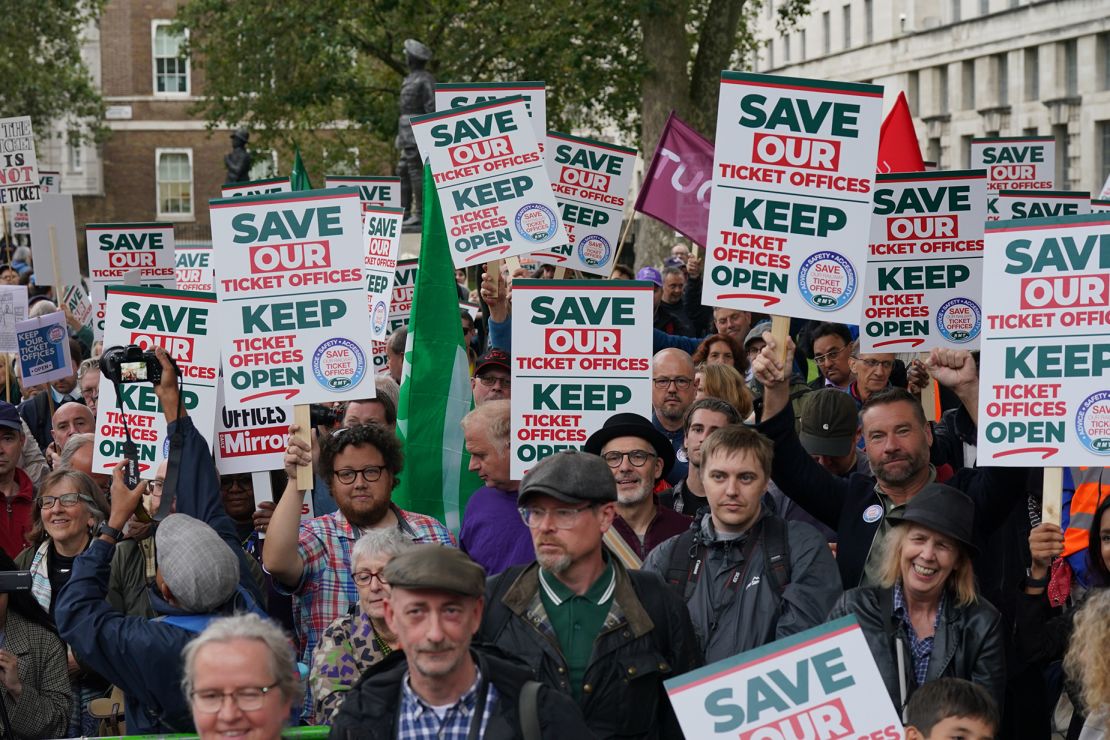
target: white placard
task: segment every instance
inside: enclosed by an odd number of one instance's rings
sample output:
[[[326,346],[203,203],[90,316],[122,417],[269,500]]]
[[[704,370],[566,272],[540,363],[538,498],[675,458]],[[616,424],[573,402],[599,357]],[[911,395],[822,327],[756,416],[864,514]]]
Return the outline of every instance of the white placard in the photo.
[[[1000,137],[972,139],[969,150],[969,167],[973,169],[986,169],[988,179],[988,221],[996,221],[1006,217],[997,210],[998,193],[1003,190],[1052,190],[1054,186],[1055,162],[1055,141],[1053,137]]]
[[[91,299],[95,308],[94,335],[98,339],[104,336],[105,302],[105,288],[109,285],[124,284],[124,278],[130,271],[138,271],[140,284],[171,289],[176,288],[174,224],[170,223],[130,223],[110,224],[86,224],[86,242],[89,270]]]
[[[73,196],[69,194],[47,194],[38,202],[30,204],[28,208],[31,224],[32,253],[34,268],[35,284],[39,286],[52,286],[61,288],[81,281],[73,206]],[[55,277],[54,264],[60,272],[61,282]]]
[[[368,301],[368,309],[371,319],[371,340],[383,342],[389,332],[389,308],[392,298],[392,288],[397,266],[397,259],[400,247],[401,229],[404,212],[401,208],[388,208],[362,205],[366,240],[365,267]]]
[[[31,120],[29,116],[20,116],[0,119],[0,206],[10,206],[39,201],[42,196],[39,185],[39,175]]]
[[[540,81],[492,83],[437,83],[435,87],[435,104],[437,112],[501,100],[514,96],[519,96],[523,98],[537,141],[540,145],[542,152],[547,131],[545,82]]]
[[[1002,190],[997,193],[996,211],[1000,220],[1036,218],[1051,218],[1086,214],[1092,212],[1089,193],[1076,191],[1046,191]]]
[[[393,177],[349,176],[327,175],[325,181],[325,188],[352,187],[358,189],[363,208],[401,208],[400,183],[400,178]]]

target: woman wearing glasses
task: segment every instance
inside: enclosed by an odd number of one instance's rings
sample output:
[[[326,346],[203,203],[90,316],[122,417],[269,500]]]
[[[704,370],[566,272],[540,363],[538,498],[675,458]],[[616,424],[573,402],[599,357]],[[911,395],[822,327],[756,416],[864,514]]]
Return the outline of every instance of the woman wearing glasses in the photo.
[[[386,627],[384,616],[384,601],[388,594],[388,585],[382,577],[385,566],[396,556],[414,544],[395,529],[369,531],[362,535],[352,549],[351,558],[352,575],[360,598],[349,614],[335,620],[325,631],[315,650],[310,678],[317,724],[330,724],[347,693],[369,667],[381,661],[397,648],[396,636]]]
[[[249,737],[253,740],[277,740],[290,717],[292,707],[300,705],[303,693],[289,637],[277,626],[254,614],[242,614],[213,621],[203,632],[185,647],[182,687],[190,702],[197,733],[202,740],[227,737]]]

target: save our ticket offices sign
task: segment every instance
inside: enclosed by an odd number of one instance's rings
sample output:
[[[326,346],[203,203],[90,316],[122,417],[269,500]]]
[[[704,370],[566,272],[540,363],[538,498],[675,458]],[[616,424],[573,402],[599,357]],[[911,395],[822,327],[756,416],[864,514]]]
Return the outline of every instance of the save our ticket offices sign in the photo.
[[[215,200],[210,203],[214,246],[213,259],[221,319],[220,346],[224,362],[224,391],[228,406],[267,406],[285,402],[300,404],[348,400],[375,396],[366,349],[370,328],[364,272],[365,248],[358,191],[345,188]]]
[[[722,72],[705,272],[702,303],[736,309],[855,324],[862,306],[861,285],[870,236],[873,183],[882,110],[882,86],[842,83],[726,71]]]
[[[970,142],[969,159],[971,169],[986,169],[988,181],[988,203],[987,220],[993,222],[1007,217],[998,210],[998,193],[1003,190],[1052,190],[1054,186],[1055,164],[1055,141],[1053,137],[999,137],[995,138],[975,138]]]
[[[1000,221],[986,226],[984,270],[990,281],[981,349],[978,454],[984,464],[1011,466],[1101,466],[1110,463],[1110,225],[1110,215],[1101,213],[1059,218]]]
[[[612,272],[626,200],[631,183],[637,150],[566,134],[549,132],[545,162],[568,238],[568,244],[533,253],[532,257],[539,261],[575,270],[607,276]]]
[[[533,131],[542,152],[547,131],[545,83],[541,81],[522,81],[520,82],[488,83],[478,82],[454,83],[437,83],[435,89],[435,104],[437,112],[502,100],[511,97],[518,96],[523,99]]]
[[[363,208],[374,207],[401,208],[400,179],[395,177],[348,176],[326,175],[325,180],[325,188],[353,187],[358,189]]]
[[[211,443],[217,405],[217,376],[219,368],[219,348],[214,336],[218,320],[215,294],[180,291],[153,287],[109,286],[106,290],[107,315],[104,347],[136,345],[145,350],[161,347],[176,361],[183,383],[182,403],[199,432]],[[163,412],[152,384],[148,382],[122,383],[118,399],[114,384],[102,373],[99,389],[93,471],[110,473],[122,457],[126,437],[124,421],[138,450],[139,468],[143,478],[149,478],[168,452],[168,440]]]
[[[652,283],[644,281],[546,280],[516,280],[513,285],[514,299],[512,385],[511,477],[516,481],[539,460],[565,449],[580,449],[590,434],[600,428],[613,413],[632,412],[651,417],[651,359]]]
[[[986,200],[986,182],[984,170],[879,174],[876,178],[872,232],[860,335],[863,351],[925,351],[937,347],[977,349],[982,323],[982,261]]]
[[[86,242],[89,270],[91,298],[94,309],[93,330],[97,338],[103,338],[105,317],[105,289],[108,285],[122,284],[124,275],[131,270],[139,270],[142,284],[170,288],[176,287],[174,225],[170,223],[129,223],[125,224],[86,224]]]
[[[1078,191],[1043,191],[1003,190],[998,193],[996,209],[1001,220],[1033,218],[1046,218],[1086,214],[1092,211],[1089,193]]]
[[[854,616],[847,616],[663,682],[686,739],[773,740],[787,738],[898,740],[904,737],[903,729],[858,623]]]
[[[384,340],[389,332],[389,308],[392,297],[392,287],[397,265],[397,259],[400,247],[401,225],[404,213],[401,208],[370,207],[362,205],[366,237],[365,266],[369,313],[371,320],[371,340],[380,342]]]
[[[567,244],[567,238],[533,130],[530,126],[522,97],[501,100],[412,118],[413,131],[421,153],[430,165],[443,215],[454,266],[460,268]]]
[[[177,289],[182,290],[209,292],[213,291],[213,271],[211,263],[211,256],[212,248],[210,244],[182,243],[175,246],[175,276]]]
[[[221,196],[225,198],[272,194],[292,191],[290,177],[277,177],[230,185],[221,186]]]

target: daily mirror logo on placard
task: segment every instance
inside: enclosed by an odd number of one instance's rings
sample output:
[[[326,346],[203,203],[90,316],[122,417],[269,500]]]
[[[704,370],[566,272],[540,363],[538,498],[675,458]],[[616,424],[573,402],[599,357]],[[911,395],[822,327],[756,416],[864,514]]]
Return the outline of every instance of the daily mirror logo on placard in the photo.
[[[221,187],[221,197],[225,198],[264,195],[286,192],[292,192],[290,177],[279,177],[247,182],[233,185],[226,185]]]
[[[1035,218],[1048,218],[1088,214],[1092,212],[1089,193],[1078,191],[1040,191],[1002,190],[997,193],[996,210],[1000,220]]]
[[[502,100],[514,96],[518,96],[524,99],[527,112],[536,138],[542,150],[547,130],[545,82],[540,81],[491,83],[437,83],[435,90],[435,103],[437,112]]]
[[[361,202],[364,210],[369,207],[386,208],[401,208],[400,183],[400,177],[348,176],[326,175],[325,180],[325,188],[354,187],[359,191]]]
[[[94,306],[94,335],[101,339],[104,334],[105,304],[105,290],[108,285],[122,284],[124,275],[133,270],[139,270],[141,284],[169,288],[176,288],[174,224],[170,223],[134,223],[130,224],[86,224],[86,246],[89,266],[91,296]]]
[[[282,469],[284,453],[288,445],[288,426],[293,422],[293,408],[288,406],[241,408],[230,408],[223,404],[222,384],[218,396],[219,412],[216,416],[215,441],[214,449],[217,468],[222,475]]]
[[[855,324],[860,313],[862,273],[866,262],[871,223],[871,199],[882,110],[881,86],[800,79],[726,71],[722,73],[703,296],[703,303],[736,309]]]
[[[993,222],[1007,217],[998,211],[998,193],[1004,190],[1052,190],[1054,186],[1055,160],[1055,141],[1053,137],[1000,137],[996,138],[976,138],[971,140],[969,151],[969,162],[972,169],[986,169],[988,181],[988,203],[987,220]]]

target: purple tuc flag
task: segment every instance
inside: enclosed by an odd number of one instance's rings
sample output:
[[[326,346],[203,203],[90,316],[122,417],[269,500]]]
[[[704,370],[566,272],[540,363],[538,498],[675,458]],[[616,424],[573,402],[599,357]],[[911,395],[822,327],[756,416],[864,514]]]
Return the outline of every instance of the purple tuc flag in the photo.
[[[714,151],[713,144],[676,116],[672,110],[664,128],[634,207],[638,211],[664,222],[704,248],[707,240]]]

